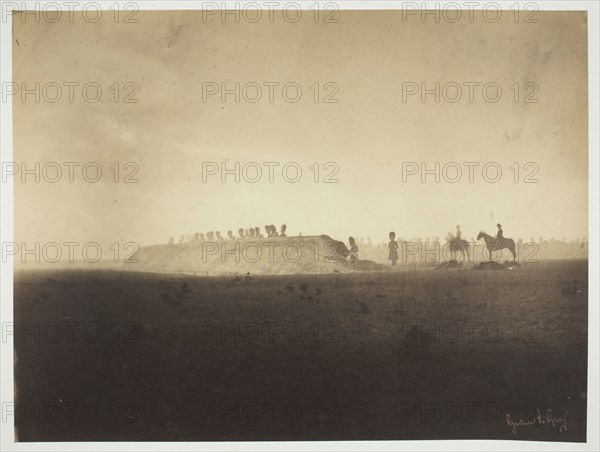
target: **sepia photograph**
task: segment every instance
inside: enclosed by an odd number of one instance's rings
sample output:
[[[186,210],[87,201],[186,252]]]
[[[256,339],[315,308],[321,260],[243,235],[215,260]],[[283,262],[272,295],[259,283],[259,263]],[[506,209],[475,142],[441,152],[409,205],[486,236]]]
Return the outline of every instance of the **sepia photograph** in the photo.
[[[13,1],[1,3],[1,308],[2,450],[208,450],[235,445],[235,450],[407,450],[596,450],[599,428],[598,363],[598,4],[594,2],[369,2],[365,1],[227,2],[110,1],[78,2]]]

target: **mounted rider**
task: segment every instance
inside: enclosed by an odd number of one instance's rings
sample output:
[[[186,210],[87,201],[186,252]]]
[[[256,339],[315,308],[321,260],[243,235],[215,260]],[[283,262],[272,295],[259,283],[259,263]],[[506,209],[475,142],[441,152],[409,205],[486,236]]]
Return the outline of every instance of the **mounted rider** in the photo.
[[[503,235],[503,231],[502,226],[499,222],[497,225],[498,230],[496,236],[496,249],[501,249],[504,238]]]
[[[468,242],[462,239],[462,231],[460,225],[456,225],[456,232],[454,236],[450,231],[447,236],[447,240],[450,246],[451,260],[456,261],[456,256],[457,252],[460,252],[464,260],[465,253],[469,254],[469,246]]]

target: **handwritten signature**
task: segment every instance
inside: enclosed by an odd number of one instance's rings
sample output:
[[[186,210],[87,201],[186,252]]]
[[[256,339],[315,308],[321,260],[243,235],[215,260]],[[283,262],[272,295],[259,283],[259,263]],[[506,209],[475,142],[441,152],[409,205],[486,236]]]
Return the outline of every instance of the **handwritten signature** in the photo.
[[[547,409],[544,416],[536,407],[536,415],[529,418],[520,418],[517,420],[513,420],[510,414],[505,415],[507,423],[512,429],[513,434],[517,434],[517,428],[535,425],[545,425],[547,424],[559,429],[559,434],[567,431],[567,410],[563,417],[554,417],[552,409]]]

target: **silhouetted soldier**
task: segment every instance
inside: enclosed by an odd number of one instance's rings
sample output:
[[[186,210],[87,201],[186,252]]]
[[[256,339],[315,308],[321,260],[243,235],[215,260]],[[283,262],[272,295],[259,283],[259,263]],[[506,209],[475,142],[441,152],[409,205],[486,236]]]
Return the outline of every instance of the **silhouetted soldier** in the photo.
[[[271,237],[271,230],[269,225],[265,225],[264,229],[265,229],[266,238],[267,237]]]
[[[287,227],[284,223],[281,227],[281,233],[278,235],[281,237],[287,237],[287,235],[285,234]]]
[[[274,225],[270,225],[270,227],[272,234],[273,237],[278,237],[278,235],[279,235],[275,226]]]
[[[216,237],[217,241],[223,241],[223,237],[221,235],[220,231],[217,231],[216,233]]]
[[[228,230],[227,235],[228,235],[228,239],[230,240],[234,240],[234,238],[233,234],[231,230]]]
[[[203,241],[207,241],[206,240],[204,233],[200,233],[199,236],[200,241],[205,242]]]
[[[259,227],[255,227],[255,236],[258,238],[263,238],[263,236],[260,231],[260,228]]]
[[[238,232],[239,238],[240,239],[244,239],[245,237],[244,229],[243,228],[239,228]]]
[[[349,237],[349,243],[350,247],[349,258],[352,261],[357,261],[358,259],[358,255],[359,249],[354,238],[353,237]]]
[[[390,232],[389,235],[390,241],[388,245],[389,251],[388,260],[392,260],[392,266],[395,266],[398,259],[398,244],[396,240],[395,239],[396,235],[395,232]]]
[[[456,258],[458,250],[463,254],[463,249],[462,232],[460,228],[460,225],[456,225],[456,233],[453,238],[451,233],[448,234],[447,239],[449,243],[451,258],[450,263],[457,263]]]
[[[502,249],[502,243],[504,239],[503,234],[502,226],[499,222],[497,225],[498,231],[497,231],[495,248],[498,249]]]
[[[247,236],[250,238],[254,238],[255,234],[254,228],[249,228],[247,231]]]

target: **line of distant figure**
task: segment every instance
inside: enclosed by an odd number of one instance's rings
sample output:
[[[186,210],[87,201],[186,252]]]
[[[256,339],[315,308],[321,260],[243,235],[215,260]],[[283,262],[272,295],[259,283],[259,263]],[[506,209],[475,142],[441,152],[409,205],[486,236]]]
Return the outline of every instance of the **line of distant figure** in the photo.
[[[369,238],[367,243],[360,237],[358,241],[353,237],[349,237],[347,245],[336,241],[338,245],[338,252],[346,259],[352,261],[359,261],[359,244],[368,258],[381,263],[384,250],[387,251],[387,259],[394,267],[399,260],[399,243],[413,243],[422,242],[427,248],[431,238],[434,242],[439,242],[439,237],[427,238],[428,239],[416,238],[407,241],[401,237],[397,242],[395,231],[388,233],[389,243],[382,242],[374,245]],[[498,223],[496,236],[491,236],[481,231],[476,239],[471,237],[470,242],[462,239],[462,231],[460,225],[456,225],[456,231],[448,233],[445,240],[448,245],[452,260],[456,260],[458,253],[464,258],[469,255],[471,245],[483,238],[485,242],[484,244],[489,252],[506,248],[510,249],[514,256],[515,241],[504,237],[502,224]],[[287,237],[287,227],[284,223],[278,231],[275,225],[264,225],[264,235],[259,227],[239,228],[236,236],[232,230],[227,231],[227,236],[223,237],[219,231],[211,231],[204,233],[196,233],[192,235],[181,235],[178,244],[198,242],[204,242],[225,241],[279,237]],[[576,258],[587,255],[587,238],[577,242],[556,241],[553,239],[546,241],[540,236],[538,245],[544,245],[544,249],[551,245],[556,247],[561,246],[566,249],[560,251],[561,256],[567,255]],[[519,250],[523,248],[524,240],[518,239]],[[176,242],[172,236],[168,243],[172,245]],[[528,245],[535,244],[535,240],[532,238]],[[529,253],[537,252],[537,248]],[[573,250],[567,251],[570,246]]]
[[[237,237],[232,230],[228,230],[226,238],[221,235],[220,231],[211,231],[204,233],[195,233],[192,239],[186,239],[185,235],[180,236],[179,244],[183,244],[189,242],[209,242],[230,240],[240,240],[258,238],[287,237],[286,233],[287,227],[284,223],[278,232],[276,226],[271,224],[264,227],[265,235],[262,234],[259,227],[239,228]],[[456,227],[456,236],[449,232],[447,241],[455,246],[451,250],[453,260],[458,250],[464,253],[464,247],[468,247],[468,243],[462,240],[462,232],[458,224]],[[344,257],[351,261],[359,261],[359,248],[354,237],[350,236],[348,240],[348,247],[344,249],[339,250]],[[389,251],[388,258],[392,263],[394,267],[399,259],[398,252],[398,243],[395,239],[397,234],[393,231],[388,233],[390,241],[388,245]],[[503,240],[503,235],[502,226],[498,223],[498,232],[496,238],[497,244]],[[168,244],[174,244],[174,238],[170,237]]]
[[[234,235],[232,230],[227,230],[227,236],[223,237],[220,231],[211,231],[204,233],[195,233],[193,238],[186,240],[185,236],[181,235],[178,243],[181,244],[191,241],[202,242],[208,241],[241,240],[250,238],[281,237],[287,237],[286,233],[287,227],[284,223],[278,233],[276,226],[271,224],[264,227],[265,233],[263,236],[259,227],[241,228],[238,229],[238,236]],[[174,238],[170,237],[168,244],[174,244]]]

